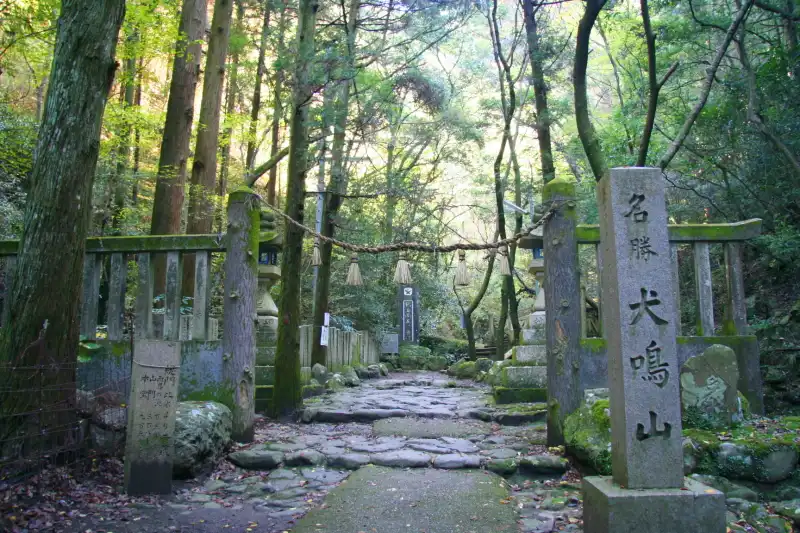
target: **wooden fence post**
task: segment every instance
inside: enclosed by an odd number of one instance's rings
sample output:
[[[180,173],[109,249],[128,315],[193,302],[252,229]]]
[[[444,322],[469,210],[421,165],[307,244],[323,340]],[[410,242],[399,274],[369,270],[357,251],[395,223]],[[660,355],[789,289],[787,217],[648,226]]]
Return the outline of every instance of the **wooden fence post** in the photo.
[[[579,407],[582,397],[580,377],[580,366],[581,308],[584,304],[581,298],[580,278],[576,229],[577,217],[574,180],[559,177],[546,184],[543,191],[543,201],[546,207],[553,206],[556,213],[544,224],[544,237],[546,321],[548,413],[547,424],[547,441],[550,446],[564,445],[563,424],[565,417]]]
[[[239,442],[251,442],[254,436],[255,396],[255,341],[257,272],[260,214],[257,196],[250,189],[240,188],[229,195],[227,211],[228,218],[227,249],[224,266],[225,275],[223,349],[223,380],[231,395],[231,408],[233,413],[232,438]]]

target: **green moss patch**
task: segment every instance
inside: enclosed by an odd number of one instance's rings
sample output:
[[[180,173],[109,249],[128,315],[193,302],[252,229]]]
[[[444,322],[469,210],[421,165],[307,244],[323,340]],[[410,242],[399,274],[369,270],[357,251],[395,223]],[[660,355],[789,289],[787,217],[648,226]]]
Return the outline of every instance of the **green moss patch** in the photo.
[[[536,402],[545,402],[547,398],[547,390],[543,388],[517,388],[495,387],[493,391],[494,402],[497,404],[531,403]]]

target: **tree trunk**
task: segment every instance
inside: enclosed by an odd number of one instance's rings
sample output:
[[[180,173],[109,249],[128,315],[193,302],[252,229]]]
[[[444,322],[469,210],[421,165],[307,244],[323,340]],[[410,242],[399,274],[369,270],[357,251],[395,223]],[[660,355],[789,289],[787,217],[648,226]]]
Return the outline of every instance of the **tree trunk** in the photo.
[[[233,0],[216,0],[214,8],[203,82],[203,89],[196,143],[191,176],[190,197],[186,234],[209,234],[213,226],[215,207],[214,199],[216,182],[217,156],[224,77],[233,7]],[[192,295],[194,291],[194,276],[195,268],[194,253],[184,258],[184,276],[182,287],[184,295]]]
[[[278,156],[280,149],[280,131],[281,119],[283,114],[281,94],[282,96],[284,75],[283,69],[275,69],[272,124],[271,137],[271,147],[270,158],[274,159]],[[277,53],[279,57],[285,56],[284,43],[287,20],[287,12],[285,4],[281,2],[281,13],[278,30],[278,45]],[[277,163],[270,168],[267,189],[267,201],[272,205],[276,205],[276,195],[278,176],[278,166]]]
[[[607,164],[598,137],[590,119],[587,95],[587,73],[590,37],[593,26],[607,0],[587,0],[585,10],[579,24],[576,47],[573,76],[574,104],[578,133],[591,168],[596,180],[599,180],[608,173]]]
[[[75,437],[71,405],[74,396],[75,366],[79,337],[79,309],[81,297],[85,243],[91,218],[91,195],[98,154],[103,112],[116,68],[114,55],[125,6],[124,0],[62,0],[50,81],[38,137],[25,211],[23,230],[9,300],[9,320],[0,332],[0,362],[17,366],[19,371],[3,373],[0,391],[30,388],[31,378],[39,385],[51,387],[55,391],[41,395],[13,394],[0,399],[3,418],[10,413],[30,411],[34,400],[43,411],[37,422],[55,429],[50,436],[63,446]],[[15,423],[0,428],[0,441],[33,419],[14,416]],[[19,367],[43,366],[33,374]]]
[[[184,0],[179,30],[181,37],[176,45],[165,124],[160,153],[151,224],[151,235],[180,234],[185,181],[194,108],[195,92],[200,69],[201,47],[206,25],[206,2],[202,0]],[[156,294],[160,294],[164,287],[165,260],[161,257],[154,262]]]
[[[535,98],[536,116],[536,126],[540,156],[542,177],[545,184],[552,180],[555,176],[555,172],[550,127],[550,118],[547,97],[548,88],[544,78],[544,72],[542,64],[542,53],[539,45],[538,28],[533,0],[523,0],[523,4],[529,56],[532,73],[532,80]]]
[[[504,279],[501,288],[501,309],[499,319],[498,327],[495,333],[495,360],[503,360],[505,353],[505,329],[508,318],[509,305],[508,292],[508,286]]]
[[[139,187],[138,183],[141,157],[141,128],[137,125],[134,129],[133,164],[132,171],[132,180],[133,182],[131,194],[131,201],[133,205],[137,205],[138,201],[138,195]],[[141,107],[143,69],[143,58],[140,57],[138,62],[137,75],[135,90],[134,104],[137,108]]]
[[[232,425],[232,438],[239,442],[251,442],[254,436],[255,396],[255,377],[256,333],[255,328],[257,280],[258,237],[260,226],[260,211],[257,196],[249,189],[241,189],[231,192],[228,204],[228,243],[225,261],[225,287],[224,316],[229,319],[224,321],[223,348],[223,370],[224,386],[231,395]]]
[[[491,277],[495,260],[495,253],[490,252],[486,271],[481,286],[469,306],[464,312],[464,320],[468,343],[468,355],[470,360],[475,360],[476,356],[475,349],[474,327],[472,321],[472,315],[480,304],[487,290]],[[495,234],[495,241],[497,238],[497,234]]]
[[[303,237],[304,232],[288,222],[285,226],[285,235],[281,266],[282,275],[275,371],[274,399],[273,404],[275,415],[280,417],[291,416],[302,403],[300,375],[299,347],[300,301]],[[291,151],[289,157],[285,214],[302,224],[304,218],[305,179],[308,165],[308,124],[309,106],[313,91],[311,73],[315,51],[316,16],[320,0],[300,0],[298,16],[298,45],[293,92],[290,140]]]
[[[398,130],[400,126],[399,120],[394,124],[392,117],[392,113],[390,110],[389,117],[390,140],[387,149],[386,182],[386,213],[384,227],[384,234],[383,239],[386,244],[391,243],[393,236],[394,214],[397,202],[397,200],[394,189],[396,185],[394,173],[394,167],[395,153]]]
[[[228,122],[235,112],[239,88],[238,83],[238,73],[240,58],[240,47],[231,50],[231,70],[227,85],[225,118]],[[229,123],[222,132],[222,144],[221,165],[216,194],[220,198],[224,198],[227,190],[230,162],[232,134],[232,128]],[[242,23],[244,15],[244,6],[242,0],[235,0],[236,8],[236,32],[243,32]],[[221,234],[224,218],[221,210],[217,222],[218,230]]]
[[[257,133],[258,118],[261,108],[261,87],[266,68],[265,62],[266,50],[268,42],[269,28],[272,2],[269,0],[264,1],[264,18],[261,31],[257,70],[252,102],[246,157],[246,168],[249,173],[252,170],[255,160],[257,149],[256,137]]]
[[[206,3],[202,0],[184,0],[179,31],[182,36],[176,46],[176,54],[174,59],[168,104],[160,155],[150,234],[178,234],[181,228],[181,213],[184,195],[183,189],[185,180],[194,107],[195,93],[200,67],[201,48],[206,22]]]
[[[339,96],[334,106],[334,135],[331,153],[331,177],[328,192],[324,197],[321,233],[332,238],[335,230],[334,221],[343,200],[342,196],[347,192],[344,151],[351,87],[351,80],[341,82]],[[321,327],[324,321],[324,314],[328,312],[331,266],[332,245],[322,242],[320,249],[322,263],[318,270],[315,296],[312,359],[312,365],[316,363],[325,365],[326,350],[320,344]],[[358,16],[361,0],[351,0],[346,27],[347,56],[346,61],[348,71],[353,68]]]

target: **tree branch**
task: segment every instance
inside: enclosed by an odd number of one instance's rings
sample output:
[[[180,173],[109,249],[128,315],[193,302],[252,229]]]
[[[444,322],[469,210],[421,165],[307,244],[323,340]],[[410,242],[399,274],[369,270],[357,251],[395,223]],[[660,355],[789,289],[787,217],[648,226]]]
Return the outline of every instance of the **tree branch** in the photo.
[[[677,153],[688,136],[695,122],[706,103],[717,71],[724,56],[739,27],[746,17],[753,4],[753,0],[746,0],[729,27],[721,44],[720,45],[709,69],[700,92],[700,98],[686,119],[680,131],[659,161],[657,166],[663,170],[668,166]]]

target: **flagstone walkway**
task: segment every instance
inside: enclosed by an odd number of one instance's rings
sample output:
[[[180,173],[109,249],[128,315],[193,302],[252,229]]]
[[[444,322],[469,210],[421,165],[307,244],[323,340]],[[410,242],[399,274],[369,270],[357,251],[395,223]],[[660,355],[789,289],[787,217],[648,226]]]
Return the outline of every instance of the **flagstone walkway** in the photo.
[[[490,388],[478,384],[445,380],[441,374],[393,374],[391,378],[362,382],[362,386],[344,390],[308,401],[299,423],[283,424],[263,421],[258,424],[255,443],[235,449],[208,478],[178,485],[174,499],[136,506],[124,521],[104,523],[105,530],[117,533],[176,531],[209,532],[216,531],[326,533],[481,533],[487,531],[537,533],[557,531],[580,532],[580,508],[578,476],[561,457],[546,449],[543,407],[519,406],[501,408],[491,405]]]

